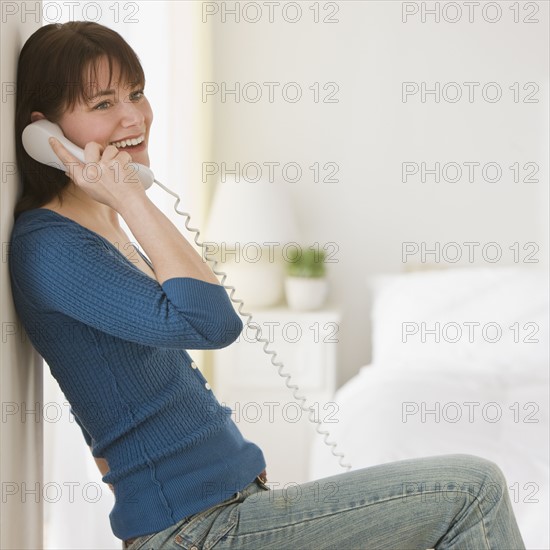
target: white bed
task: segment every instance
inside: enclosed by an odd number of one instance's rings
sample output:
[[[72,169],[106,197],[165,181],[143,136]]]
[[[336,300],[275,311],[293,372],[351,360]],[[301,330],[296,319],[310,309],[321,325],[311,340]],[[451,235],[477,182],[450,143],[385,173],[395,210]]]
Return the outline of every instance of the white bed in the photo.
[[[507,478],[509,492],[524,540],[528,549],[549,549],[549,430],[548,415],[549,393],[549,291],[548,272],[536,266],[485,268],[457,268],[378,277],[368,283],[374,300],[370,316],[372,331],[372,362],[360,368],[359,373],[338,390],[334,400],[338,405],[337,422],[324,425],[353,469],[409,458],[454,453],[468,453],[484,457],[498,464]],[[318,436],[311,452],[310,479],[317,479],[344,471]],[[422,342],[421,328],[434,329],[440,322],[438,344],[433,334],[426,333]],[[498,338],[497,325],[502,331],[499,341],[489,342]],[[457,326],[462,330],[462,337],[458,338]]]

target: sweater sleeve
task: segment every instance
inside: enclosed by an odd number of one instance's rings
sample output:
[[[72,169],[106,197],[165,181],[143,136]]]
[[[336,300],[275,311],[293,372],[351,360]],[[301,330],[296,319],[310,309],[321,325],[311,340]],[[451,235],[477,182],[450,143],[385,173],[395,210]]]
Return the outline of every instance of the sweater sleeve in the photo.
[[[71,414],[72,414],[74,418],[76,423],[80,428],[84,437],[86,443],[90,448],[92,445],[92,438],[88,431],[86,430],[79,419],[71,408]]]
[[[189,277],[177,277],[166,280],[162,285],[139,269],[107,240],[75,223],[53,222],[18,236],[13,241],[10,253],[10,265],[12,281],[34,308],[44,312],[59,312],[75,320],[117,337],[144,345],[180,349],[216,349],[224,347],[235,341],[242,330],[243,324],[223,286]]]

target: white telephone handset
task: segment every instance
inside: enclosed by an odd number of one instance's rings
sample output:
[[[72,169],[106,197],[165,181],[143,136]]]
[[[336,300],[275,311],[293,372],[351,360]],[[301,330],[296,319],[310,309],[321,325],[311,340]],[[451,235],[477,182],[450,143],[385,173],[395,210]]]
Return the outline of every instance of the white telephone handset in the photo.
[[[48,141],[49,137],[54,137],[74,156],[79,160],[84,163],[86,162],[84,158],[84,151],[65,137],[60,127],[56,124],[46,119],[40,119],[28,125],[24,130],[22,134],[22,139],[23,145],[27,153],[36,161],[56,168],[65,172],[68,170],[52,149]],[[135,174],[146,190],[154,183],[154,176],[149,167],[138,163],[129,163],[135,170]]]

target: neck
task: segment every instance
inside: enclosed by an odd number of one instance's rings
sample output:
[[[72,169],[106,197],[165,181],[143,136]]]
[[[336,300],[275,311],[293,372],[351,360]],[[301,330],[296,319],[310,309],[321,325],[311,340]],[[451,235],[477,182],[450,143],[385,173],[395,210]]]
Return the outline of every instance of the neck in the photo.
[[[63,201],[61,206],[56,199],[56,205],[61,209],[84,221],[87,221],[88,225],[92,225],[100,227],[120,229],[118,213],[111,207],[95,200],[71,181],[63,193]]]

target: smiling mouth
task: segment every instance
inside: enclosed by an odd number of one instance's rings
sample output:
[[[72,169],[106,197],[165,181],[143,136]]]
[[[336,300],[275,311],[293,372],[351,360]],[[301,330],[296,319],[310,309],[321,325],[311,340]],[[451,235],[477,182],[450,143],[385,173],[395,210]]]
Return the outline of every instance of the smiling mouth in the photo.
[[[136,138],[128,139],[119,141],[111,142],[110,145],[114,145],[118,149],[131,149],[138,146],[144,142],[146,136],[142,135]]]

